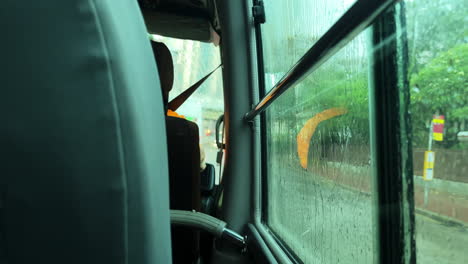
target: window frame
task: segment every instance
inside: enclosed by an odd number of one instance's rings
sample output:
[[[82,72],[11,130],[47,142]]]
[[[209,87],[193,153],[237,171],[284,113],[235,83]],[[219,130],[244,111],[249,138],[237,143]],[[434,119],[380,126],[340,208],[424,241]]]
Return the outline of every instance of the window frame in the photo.
[[[379,257],[380,263],[416,263],[416,256],[414,234],[414,192],[412,160],[412,143],[410,137],[405,145],[401,132],[411,134],[410,124],[411,120],[409,113],[409,84],[407,80],[407,61],[399,59],[399,54],[404,54],[407,49],[407,42],[405,34],[398,34],[398,22],[404,20],[404,14],[401,9],[405,5],[401,1],[400,6],[392,6],[372,25],[372,40],[373,52],[371,73],[371,110],[371,148],[372,155],[375,159],[375,185],[377,204],[377,231],[379,247]],[[400,89],[405,92],[401,94]]]

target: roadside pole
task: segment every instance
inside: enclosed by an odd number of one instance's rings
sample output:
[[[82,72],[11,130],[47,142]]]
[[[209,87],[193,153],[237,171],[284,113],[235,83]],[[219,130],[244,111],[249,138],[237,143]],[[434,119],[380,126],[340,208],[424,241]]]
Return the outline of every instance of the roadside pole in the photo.
[[[431,121],[429,128],[429,134],[428,149],[424,154],[424,165],[423,170],[424,188],[424,207],[426,207],[428,202],[429,186],[429,181],[431,181],[433,177],[433,169],[434,153],[432,150],[432,141],[433,139],[432,134],[433,126],[433,122]],[[432,158],[432,166],[430,166],[429,158]]]
[[[434,115],[429,128],[429,133],[428,150],[424,154],[424,159],[423,178],[425,182],[424,187],[424,207],[426,207],[428,202],[429,188],[429,181],[433,181],[434,176],[435,153],[432,149],[432,144],[433,140],[438,141],[443,141],[444,115]]]

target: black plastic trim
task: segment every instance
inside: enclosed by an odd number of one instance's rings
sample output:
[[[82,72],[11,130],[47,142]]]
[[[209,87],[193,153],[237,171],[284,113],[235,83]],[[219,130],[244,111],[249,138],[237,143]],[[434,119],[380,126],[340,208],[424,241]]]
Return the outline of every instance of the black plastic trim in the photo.
[[[266,22],[266,19],[264,6],[263,1],[257,0],[254,1],[254,5],[252,8],[252,13],[256,24],[261,24]]]

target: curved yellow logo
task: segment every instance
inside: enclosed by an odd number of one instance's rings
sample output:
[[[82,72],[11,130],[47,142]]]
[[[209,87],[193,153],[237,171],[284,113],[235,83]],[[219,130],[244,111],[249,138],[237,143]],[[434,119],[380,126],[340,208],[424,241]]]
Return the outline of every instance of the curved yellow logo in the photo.
[[[304,125],[300,131],[297,136],[297,150],[301,166],[305,169],[307,168],[308,160],[308,156],[310,141],[317,127],[321,122],[332,118],[338,116],[345,114],[348,110],[345,108],[330,108],[319,113],[314,116],[307,121]]]

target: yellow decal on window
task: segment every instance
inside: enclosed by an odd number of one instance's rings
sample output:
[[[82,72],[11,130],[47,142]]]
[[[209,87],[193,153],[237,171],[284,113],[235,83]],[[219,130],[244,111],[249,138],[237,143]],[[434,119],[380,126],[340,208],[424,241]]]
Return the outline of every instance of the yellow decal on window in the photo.
[[[321,122],[343,114],[347,113],[347,109],[343,108],[330,108],[319,113],[314,116],[307,121],[302,128],[297,136],[297,150],[301,166],[305,169],[307,168],[308,160],[308,156],[310,141],[317,127]]]

